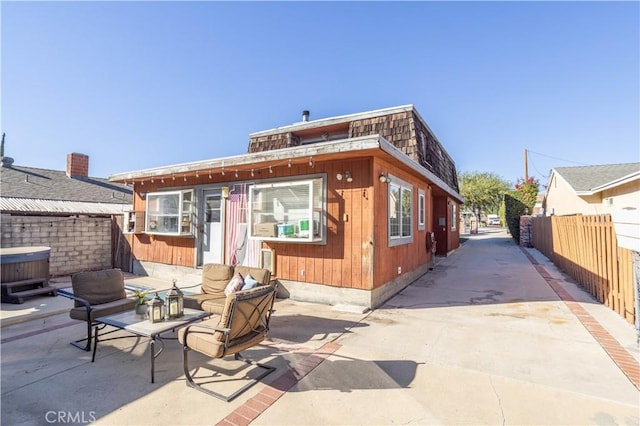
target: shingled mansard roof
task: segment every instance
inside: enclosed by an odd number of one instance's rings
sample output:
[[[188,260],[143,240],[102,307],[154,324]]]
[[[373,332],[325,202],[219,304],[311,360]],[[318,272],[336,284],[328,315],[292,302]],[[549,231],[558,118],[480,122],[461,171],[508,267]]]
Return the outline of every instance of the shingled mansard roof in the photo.
[[[625,163],[621,164],[616,164],[585,166],[567,167],[559,167],[552,170],[559,175],[580,195],[587,195],[594,194],[606,189],[640,178],[640,163]]]
[[[70,177],[63,171],[34,168],[13,165],[8,167],[4,166],[0,169],[0,210],[4,213],[65,214],[118,214],[129,209],[132,203],[132,189],[128,186],[111,182],[107,179],[102,178],[74,176]]]

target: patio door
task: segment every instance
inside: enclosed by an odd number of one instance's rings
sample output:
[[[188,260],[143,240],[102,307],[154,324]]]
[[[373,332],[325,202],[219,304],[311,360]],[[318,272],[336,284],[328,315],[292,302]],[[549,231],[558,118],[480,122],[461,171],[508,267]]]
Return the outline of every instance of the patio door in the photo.
[[[224,201],[220,190],[204,191],[204,215],[203,234],[201,240],[202,264],[213,263],[224,263]]]

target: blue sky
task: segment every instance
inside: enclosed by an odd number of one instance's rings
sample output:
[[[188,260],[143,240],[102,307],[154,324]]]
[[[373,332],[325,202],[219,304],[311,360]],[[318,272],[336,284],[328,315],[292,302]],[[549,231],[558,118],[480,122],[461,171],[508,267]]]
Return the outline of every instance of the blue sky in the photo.
[[[6,133],[5,153],[18,165],[65,170],[67,153],[78,152],[90,155],[90,175],[99,176],[246,153],[249,133],[299,122],[302,110],[311,110],[311,120],[413,103],[454,160],[459,171],[491,171],[512,182],[524,175],[524,149],[529,149],[529,173],[545,184],[551,167],[640,161],[640,6],[639,2],[259,2],[1,2],[1,130]]]

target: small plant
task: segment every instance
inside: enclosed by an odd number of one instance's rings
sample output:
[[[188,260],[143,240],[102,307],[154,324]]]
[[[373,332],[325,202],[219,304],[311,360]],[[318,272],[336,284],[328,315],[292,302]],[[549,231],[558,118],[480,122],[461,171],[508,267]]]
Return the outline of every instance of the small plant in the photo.
[[[136,307],[137,307],[144,304],[149,300],[147,296],[148,293],[146,291],[138,290],[134,290],[134,294],[136,298]]]

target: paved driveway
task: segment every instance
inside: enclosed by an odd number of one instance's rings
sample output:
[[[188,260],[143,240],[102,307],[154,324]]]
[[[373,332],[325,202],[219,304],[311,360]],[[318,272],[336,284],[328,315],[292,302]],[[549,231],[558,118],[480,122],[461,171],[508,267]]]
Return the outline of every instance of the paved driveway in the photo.
[[[133,424],[253,424],[257,425],[504,424],[516,425],[529,424],[639,424],[638,351],[634,327],[590,297],[533,249],[519,249],[501,229],[472,236],[462,247],[377,310],[364,314],[337,311],[327,306],[281,300],[276,303],[270,342],[245,353],[279,368],[263,382],[228,404],[184,386],[179,345],[171,340],[156,364],[156,384],[148,383],[147,342],[124,339],[99,347],[97,362],[92,364],[88,355],[70,346],[68,341],[83,334],[83,326],[69,321],[64,313],[2,328],[2,424],[48,424],[52,411],[85,424],[89,420],[108,425]]]

